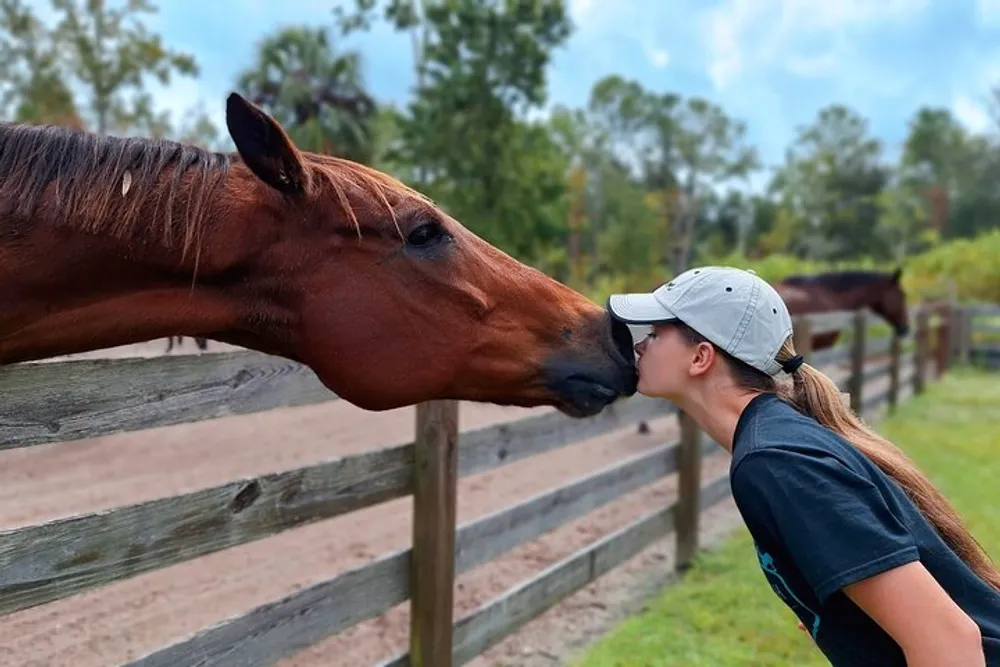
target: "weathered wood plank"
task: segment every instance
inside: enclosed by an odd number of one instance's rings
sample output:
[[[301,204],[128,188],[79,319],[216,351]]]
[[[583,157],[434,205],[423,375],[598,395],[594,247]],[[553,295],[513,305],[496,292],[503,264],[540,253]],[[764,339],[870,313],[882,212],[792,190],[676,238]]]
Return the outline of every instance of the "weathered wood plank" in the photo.
[[[890,396],[890,390],[887,388],[869,397],[866,397],[861,407],[861,413],[864,414],[878,407],[883,403],[887,403]]]
[[[877,380],[890,373],[892,364],[891,360],[884,361],[865,367],[862,373],[862,383],[865,384],[871,383],[872,381]]]
[[[851,347],[843,345],[821,350],[811,352],[811,359],[807,362],[814,367],[822,369],[828,367],[838,365],[851,358]]]
[[[174,645],[151,652],[122,667],[214,667],[261,667],[274,664],[284,656],[312,645],[327,637],[375,616],[406,600],[409,594],[409,571],[410,549],[382,556],[374,562],[347,572],[276,601],[256,608],[246,615],[224,621]]]
[[[1000,325],[981,322],[977,322],[973,328],[973,333],[979,335],[1000,335]]]
[[[417,406],[414,457],[412,548],[410,563],[410,651],[415,667],[450,667],[453,624],[457,490],[458,428],[459,410],[457,400],[424,403]]]
[[[866,361],[890,354],[891,354],[894,336],[884,336],[876,339],[870,339],[866,341],[865,350],[865,355]]]
[[[835,311],[827,313],[820,313],[795,316],[795,319],[807,319],[811,322],[813,335],[818,335],[835,331],[840,331],[851,324],[855,311],[846,310],[842,311]]]
[[[594,417],[583,419],[575,419],[554,411],[528,418],[462,434],[459,458],[459,474],[463,477],[550,451],[577,442],[602,435],[639,421],[667,417],[676,413],[676,407],[669,401],[637,395],[610,406]]]
[[[305,640],[312,644],[397,604],[410,594],[409,582],[410,549],[383,559],[358,571],[339,576],[277,602],[257,608],[244,617],[231,619],[145,657],[126,667],[150,667],[172,664],[191,664],[183,661],[192,655],[204,659],[196,665],[245,665],[240,661],[252,657],[254,667],[268,665],[302,648]],[[676,447],[676,443],[645,453],[566,486],[546,493],[495,514],[480,518],[460,528],[456,537],[455,572],[463,572],[590,510],[627,492],[656,480],[676,465],[671,453]],[[378,587],[373,593],[380,606],[378,610],[366,600],[359,611],[350,607],[358,603],[350,586],[370,582],[374,576],[391,576],[396,583],[387,588]],[[331,595],[346,595],[340,603],[332,602],[335,612],[330,620],[314,610],[320,589]],[[367,576],[364,572],[370,567],[380,568],[383,574]],[[402,559],[387,565],[386,559]],[[345,625],[343,618],[355,619]],[[536,521],[532,511],[541,514]]]
[[[455,572],[464,572],[618,497],[668,475],[677,465],[671,453],[678,446],[673,443],[639,455],[570,484],[547,492],[494,514],[480,518],[460,528],[456,537]],[[164,649],[128,667],[164,665],[187,656],[204,655],[207,665],[240,665],[245,663],[230,661],[230,656],[253,655],[251,650],[241,648],[241,632],[252,631],[254,645],[266,645],[266,651],[257,656],[254,665],[272,664],[282,657],[302,648],[302,638],[307,637],[316,642],[347,627],[339,620],[340,616],[351,613],[356,623],[379,613],[368,606],[361,610],[361,618],[345,605],[355,604],[354,598],[348,598],[332,622],[311,614],[300,619],[295,617],[303,610],[310,609],[318,587],[339,591],[346,590],[340,580],[352,575],[359,581],[370,581],[359,572],[340,576],[277,603],[256,609],[247,616],[228,620],[178,644]],[[403,601],[390,591],[375,591],[384,609]],[[409,551],[392,557],[407,556],[405,567],[410,568]],[[233,654],[227,651],[225,641],[232,641]],[[371,567],[385,567],[382,558]],[[409,595],[409,586],[404,582],[405,595]],[[306,625],[301,630],[288,626]]]
[[[294,527],[329,518],[406,495],[412,492],[413,443],[409,443],[283,472],[243,479],[187,494],[0,532],[0,615],[67,597],[88,589],[269,536]],[[623,427],[641,419],[672,414],[670,402],[636,396],[588,420],[576,420],[554,413],[460,433],[459,475],[463,477]]]
[[[981,305],[964,307],[976,316],[1000,316],[1000,305],[990,304],[985,304]]]
[[[716,477],[700,489],[699,498],[699,509],[703,512],[731,495],[731,487],[728,471]]]
[[[626,494],[663,478],[676,470],[679,444],[675,442],[612,465],[558,488],[549,490],[492,514],[478,519],[460,528],[456,556],[456,571],[461,573],[491,560],[501,554],[602,506]]]
[[[279,357],[247,352],[153,358],[84,360],[19,364],[0,369],[0,450],[65,441],[270,410],[278,407],[307,405],[334,400],[338,397],[323,386],[308,367]]]
[[[504,637],[542,613],[561,600],[588,584],[672,531],[674,524],[674,505],[655,512],[607,536],[544,570],[536,576],[489,602],[459,621],[455,626],[453,656],[454,664],[464,664]]]
[[[408,494],[411,490],[413,445],[407,444],[284,472],[239,480],[217,487],[111,510],[0,532],[0,615],[63,598],[93,587],[262,538],[287,529],[356,510]]]

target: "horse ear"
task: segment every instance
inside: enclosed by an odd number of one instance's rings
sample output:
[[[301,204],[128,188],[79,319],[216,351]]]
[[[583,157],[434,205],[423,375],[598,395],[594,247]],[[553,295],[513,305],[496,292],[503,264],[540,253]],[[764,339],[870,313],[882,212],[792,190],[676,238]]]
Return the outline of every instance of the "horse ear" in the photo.
[[[275,189],[286,194],[300,194],[307,190],[309,183],[308,173],[302,162],[299,152],[281,126],[268,114],[237,93],[232,93],[227,97],[226,116],[227,127],[239,153],[246,164],[257,177]]]
[[[901,277],[903,269],[902,267],[897,267],[893,272],[891,277],[893,282],[898,283]]]

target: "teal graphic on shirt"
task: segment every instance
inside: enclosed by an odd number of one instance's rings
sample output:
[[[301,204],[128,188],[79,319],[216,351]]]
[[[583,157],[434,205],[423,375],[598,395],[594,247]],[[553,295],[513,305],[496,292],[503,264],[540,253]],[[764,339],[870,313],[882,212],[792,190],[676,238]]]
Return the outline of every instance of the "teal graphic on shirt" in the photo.
[[[812,622],[807,625],[811,635],[815,640],[820,624],[820,616],[804,603],[795,594],[775,566],[773,558],[767,553],[761,550],[755,542],[755,548],[761,568],[764,572],[772,588],[781,599],[801,618],[800,610],[807,612],[812,616]]]

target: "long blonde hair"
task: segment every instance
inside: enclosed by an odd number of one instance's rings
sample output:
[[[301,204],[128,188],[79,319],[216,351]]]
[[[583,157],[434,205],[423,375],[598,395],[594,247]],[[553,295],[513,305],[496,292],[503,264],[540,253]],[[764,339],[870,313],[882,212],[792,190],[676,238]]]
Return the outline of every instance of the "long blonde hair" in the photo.
[[[727,363],[735,381],[744,388],[774,392],[803,412],[848,441],[890,477],[897,481],[907,495],[928,519],[949,546],[977,575],[1000,591],[1000,571],[964,524],[953,506],[909,457],[893,443],[872,430],[844,403],[839,387],[823,372],[804,362],[792,375],[793,383],[782,383],[716,348]],[[790,336],[775,356],[779,362],[790,360],[796,353]],[[677,323],[689,343],[710,342],[684,323]]]

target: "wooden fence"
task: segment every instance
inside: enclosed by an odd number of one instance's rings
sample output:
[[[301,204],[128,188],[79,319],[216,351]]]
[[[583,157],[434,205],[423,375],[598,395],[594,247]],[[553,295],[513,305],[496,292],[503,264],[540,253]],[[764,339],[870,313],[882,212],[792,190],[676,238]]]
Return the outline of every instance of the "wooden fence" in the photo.
[[[459,433],[457,403],[439,402],[418,406],[414,442],[106,511],[88,513],[0,533],[0,615],[44,604],[119,580],[411,494],[414,504],[412,548],[399,550],[126,663],[132,667],[200,665],[267,665],[410,600],[410,650],[385,664],[443,667],[464,663],[560,601],[670,533],[675,533],[678,569],[687,566],[697,549],[699,513],[729,496],[727,475],[701,482],[702,460],[723,450],[695,429],[682,429],[683,437],[474,521],[456,526],[456,478],[495,468],[602,434],[676,414],[673,404],[636,395],[582,421],[554,413]],[[76,360],[19,365],[0,370],[0,449],[10,449],[334,400],[307,368],[250,351],[185,357],[113,360]],[[918,327],[912,340],[869,336],[875,318],[864,310],[796,319],[797,344],[811,363],[826,370],[850,395],[851,405],[865,415],[919,392],[956,357],[967,359],[978,353],[970,333],[981,311],[954,310],[941,304],[914,309]],[[676,473],[678,499],[580,550],[458,620],[453,619],[454,577],[622,496]],[[814,354],[808,350],[809,334],[844,328],[846,344]]]

